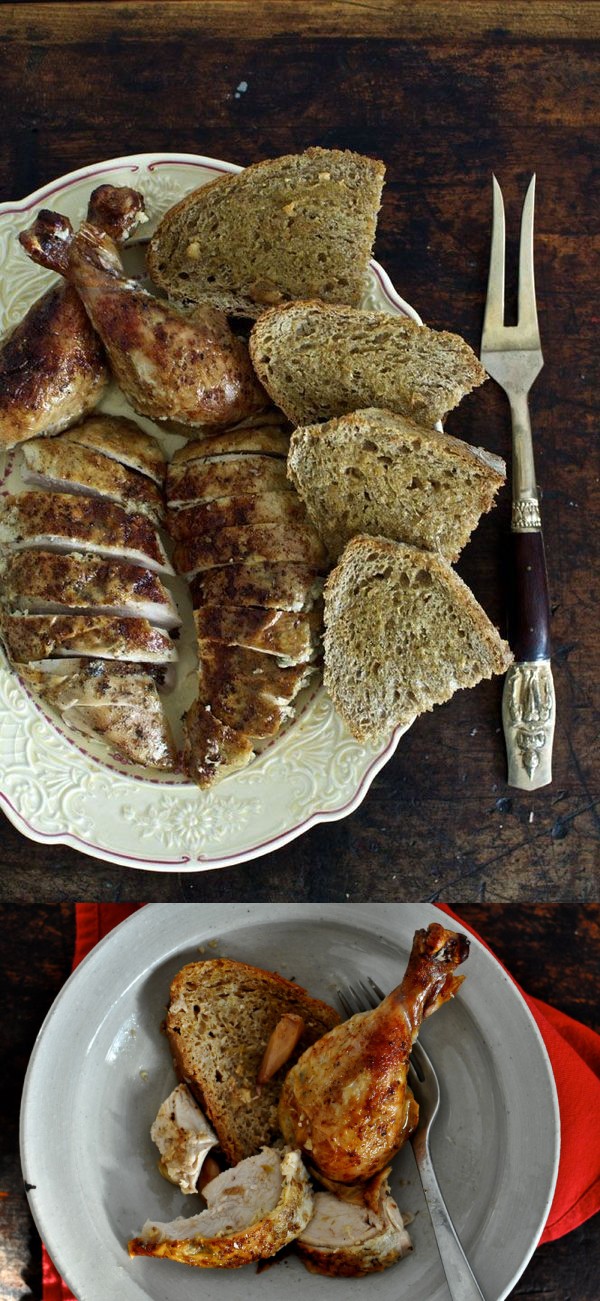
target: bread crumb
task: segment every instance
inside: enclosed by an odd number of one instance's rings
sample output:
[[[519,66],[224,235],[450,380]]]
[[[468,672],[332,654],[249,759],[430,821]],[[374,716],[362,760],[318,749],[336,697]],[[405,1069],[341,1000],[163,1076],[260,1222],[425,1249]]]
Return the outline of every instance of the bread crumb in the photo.
[[[200,256],[200,247],[198,241],[192,241],[188,246],[186,250],[186,256],[192,260],[199,260]]]

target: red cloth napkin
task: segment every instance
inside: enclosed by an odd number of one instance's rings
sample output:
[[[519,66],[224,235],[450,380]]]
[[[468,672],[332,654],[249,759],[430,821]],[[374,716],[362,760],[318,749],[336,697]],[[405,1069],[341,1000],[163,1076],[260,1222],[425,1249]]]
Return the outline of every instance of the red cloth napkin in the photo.
[[[559,1101],[562,1136],[560,1162],[556,1190],[548,1220],[540,1242],[545,1243],[559,1238],[578,1226],[600,1209],[600,1133],[596,1122],[600,1111],[600,1036],[585,1026],[521,990],[543,1038],[553,1069]],[[115,926],[144,905],[76,904],[76,937],[73,968],[83,959],[93,946]],[[60,1278],[47,1253],[43,1247],[43,1301],[77,1301]],[[481,939],[453,910],[441,904],[445,912],[464,929]]]

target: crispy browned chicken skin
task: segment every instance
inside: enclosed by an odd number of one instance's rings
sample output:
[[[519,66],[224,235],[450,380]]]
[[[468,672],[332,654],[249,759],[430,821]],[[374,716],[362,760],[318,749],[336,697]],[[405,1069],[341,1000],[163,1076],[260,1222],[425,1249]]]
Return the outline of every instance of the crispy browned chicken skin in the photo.
[[[254,374],[245,343],[233,335],[223,314],[209,308],[187,317],[162,302],[125,277],[116,245],[109,232],[120,233],[121,190],[105,185],[96,218],[101,224],[88,220],[75,235],[67,218],[43,209],[30,229],[18,237],[31,259],[62,274],[78,291],[94,326],[104,343],[115,379],[137,411],[156,420],[169,419],[193,426],[231,424],[266,406],[268,401]]]
[[[100,400],[109,378],[102,347],[76,292],[71,286],[58,284],[37,300],[0,348],[0,445],[11,447],[25,440],[44,434],[56,434],[89,412]]]
[[[469,941],[436,923],[416,933],[404,981],[374,1011],[357,1015],[328,1033],[304,1053],[285,1079],[279,1106],[280,1127],[286,1143],[301,1148],[315,1169],[329,1179],[346,1184],[366,1180],[386,1166],[417,1125],[418,1108],[407,1082],[409,1055],[422,1021],[454,994],[464,979],[453,972],[468,956]]]

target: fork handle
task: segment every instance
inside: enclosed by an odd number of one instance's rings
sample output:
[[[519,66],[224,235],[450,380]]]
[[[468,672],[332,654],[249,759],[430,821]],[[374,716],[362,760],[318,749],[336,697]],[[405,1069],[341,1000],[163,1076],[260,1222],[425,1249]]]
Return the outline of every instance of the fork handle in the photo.
[[[502,715],[508,763],[508,784],[517,788],[532,791],[550,783],[552,779],[552,750],[556,711],[554,687],[550,661],[550,609],[543,537],[536,482],[527,395],[521,391],[510,395],[513,436],[513,460],[510,597],[509,601],[508,638],[516,660],[506,675],[503,696]]]
[[[450,1295],[453,1301],[485,1301],[460,1242],[439,1187],[429,1152],[429,1147],[425,1133],[417,1131],[411,1141],[420,1178]]]

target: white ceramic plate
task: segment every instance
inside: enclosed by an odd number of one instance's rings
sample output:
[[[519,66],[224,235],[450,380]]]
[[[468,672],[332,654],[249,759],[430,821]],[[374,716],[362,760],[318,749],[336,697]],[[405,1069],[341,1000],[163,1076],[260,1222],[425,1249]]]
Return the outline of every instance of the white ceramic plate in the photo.
[[[281,846],[318,822],[346,817],[362,801],[376,773],[392,755],[404,729],[398,729],[384,746],[361,745],[351,738],[322,689],[309,693],[295,722],[244,771],[230,775],[207,793],[173,775],[149,774],[110,757],[102,744],[65,730],[57,715],[32,696],[8,666],[0,650],[0,803],[9,819],[24,835],[41,842],[67,844],[92,856],[138,868],[194,872],[251,859]],[[24,254],[15,236],[29,225],[40,206],[56,208],[77,224],[83,219],[91,190],[102,181],[133,185],[143,192],[150,221],[142,230],[146,238],[155,222],[178,198],[221,173],[240,171],[236,165],[194,155],[144,154],[112,160],[78,170],[46,186],[19,202],[0,204],[0,336],[17,323],[40,294],[57,278],[33,264]],[[364,305],[420,320],[416,312],[399,297],[383,269],[373,261],[370,288]],[[160,439],[170,454],[183,441],[133,412],[114,386],[100,404],[100,410],[131,416]],[[18,485],[17,457],[0,453],[0,497]],[[184,644],[179,685],[190,662],[190,649]],[[181,714],[181,699],[176,689],[170,706],[174,718]]]
[[[401,980],[415,928],[449,918],[432,905],[151,905],[121,925],[89,955],[61,992],[45,1022],[32,1055],[24,1091],[21,1132],[22,1166],[32,1212],[52,1257],[79,1301],[165,1301],[278,1301],[347,1296],[349,1284],[310,1276],[296,1258],[289,1258],[257,1277],[253,1266],[237,1271],[201,1271],[167,1261],[128,1258],[126,1244],[148,1218],[166,1220],[194,1212],[189,1201],[160,1177],[148,1128],[175,1082],[167,1044],[160,1031],[171,978],[183,964],[202,956],[227,956],[277,970],[307,986],[313,995],[334,1001],[336,980],[371,975],[387,991]],[[501,1301],[510,1294],[538,1242],[553,1195],[559,1153],[559,1119],[554,1083],[544,1045],[520,993],[498,963],[478,941],[473,940],[460,994],[425,1023],[421,1034],[442,1082],[442,1107],[431,1137],[434,1162],[448,1206],[487,1301]],[[413,1254],[386,1273],[351,1282],[353,1301],[449,1301],[409,1147],[394,1162],[392,1189],[402,1210],[413,1212]]]

